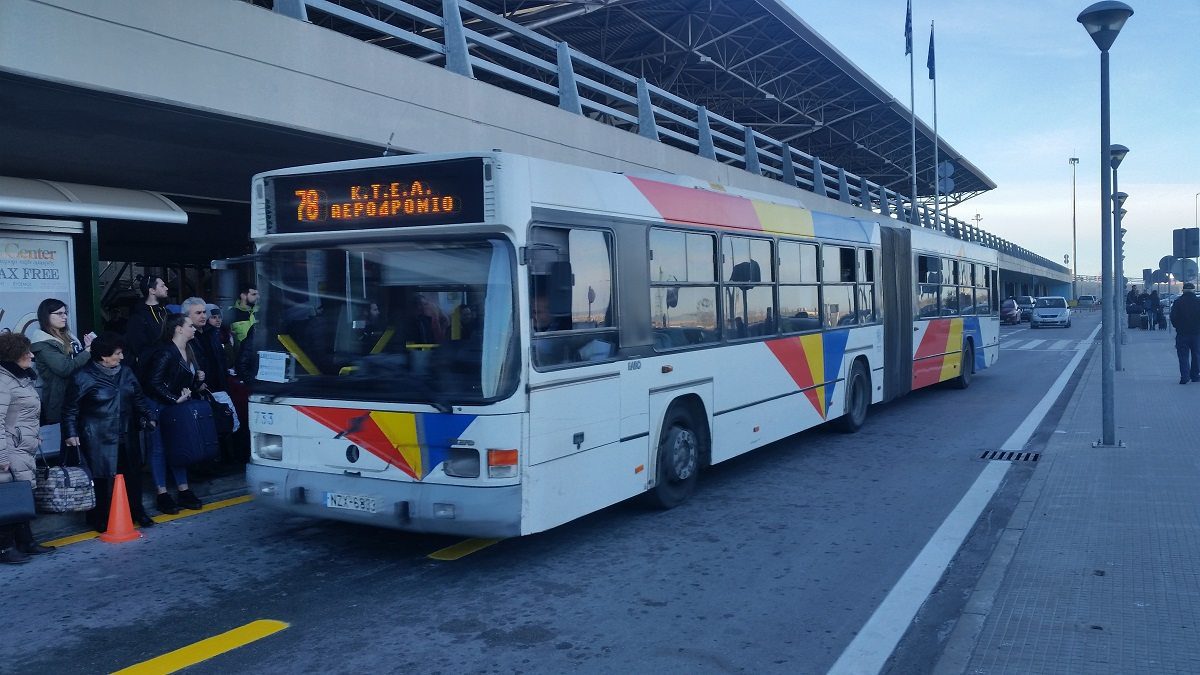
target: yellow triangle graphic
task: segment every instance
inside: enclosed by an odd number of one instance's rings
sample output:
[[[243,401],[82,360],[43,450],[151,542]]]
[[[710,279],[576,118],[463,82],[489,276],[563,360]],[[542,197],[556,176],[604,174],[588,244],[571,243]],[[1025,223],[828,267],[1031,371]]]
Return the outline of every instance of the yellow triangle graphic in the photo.
[[[424,477],[421,454],[416,427],[416,416],[412,413],[374,411],[370,413],[371,418],[413,470],[418,477]]]

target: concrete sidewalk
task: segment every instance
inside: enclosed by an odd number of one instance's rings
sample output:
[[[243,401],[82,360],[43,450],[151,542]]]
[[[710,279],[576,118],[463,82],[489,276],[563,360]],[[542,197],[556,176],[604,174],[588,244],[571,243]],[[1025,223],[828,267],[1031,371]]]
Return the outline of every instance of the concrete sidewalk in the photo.
[[[935,673],[1200,673],[1200,382],[1180,386],[1173,332],[1130,330],[1123,351],[1124,370],[1115,375],[1117,437],[1126,448],[1093,448],[1101,435],[1101,350],[1097,345],[1005,533],[953,633]]]

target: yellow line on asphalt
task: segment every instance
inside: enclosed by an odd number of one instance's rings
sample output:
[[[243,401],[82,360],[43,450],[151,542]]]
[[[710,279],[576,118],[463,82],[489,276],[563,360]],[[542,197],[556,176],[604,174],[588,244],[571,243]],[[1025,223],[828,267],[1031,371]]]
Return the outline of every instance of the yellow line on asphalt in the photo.
[[[171,515],[162,514],[151,518],[157,523],[164,523],[248,502],[254,498],[250,495],[244,495],[204,505],[201,510],[181,510],[179,514]],[[88,531],[41,543],[46,546],[61,547],[98,537],[99,533],[92,531]]]
[[[41,542],[44,546],[60,547],[92,539],[98,537],[99,533],[94,531],[90,531],[64,537],[50,541],[45,542]]]
[[[429,558],[438,560],[449,561],[456,560],[471,554],[496,543],[501,539],[468,539],[461,542],[434,552],[428,555]]]
[[[141,675],[173,673],[219,655],[233,650],[288,628],[289,624],[284,622],[264,619],[254,621],[245,625],[118,671],[113,675],[125,675],[134,674]]]
[[[200,510],[189,510],[181,509],[178,514],[170,515],[163,514],[152,518],[157,523],[162,523],[169,522],[180,519],[248,502],[254,498],[250,495],[243,495],[241,496],[228,499],[203,505]]]

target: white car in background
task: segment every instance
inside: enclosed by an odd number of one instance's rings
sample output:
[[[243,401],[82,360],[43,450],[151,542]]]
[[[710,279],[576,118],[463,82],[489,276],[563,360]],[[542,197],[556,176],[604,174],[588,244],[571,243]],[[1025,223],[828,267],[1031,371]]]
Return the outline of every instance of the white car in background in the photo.
[[[1036,298],[1030,319],[1030,324],[1032,329],[1048,326],[1060,326],[1068,328],[1071,326],[1071,311],[1065,298],[1060,296],[1045,296]]]

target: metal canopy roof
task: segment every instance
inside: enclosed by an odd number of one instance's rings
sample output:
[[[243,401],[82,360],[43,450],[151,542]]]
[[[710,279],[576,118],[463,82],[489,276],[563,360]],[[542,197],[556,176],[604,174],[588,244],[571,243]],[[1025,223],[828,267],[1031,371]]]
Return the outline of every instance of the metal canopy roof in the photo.
[[[482,0],[476,4],[523,24],[629,73],[645,77],[649,82],[717,113],[905,195],[910,191],[911,145],[911,112],[778,0],[616,0],[547,2]],[[954,204],[996,187],[995,183],[943,140],[939,140],[939,159],[955,162],[954,191],[946,197]],[[933,130],[917,119],[918,192],[923,201],[931,201],[934,193]]]
[[[902,194],[910,192],[911,142],[911,112],[778,0],[476,0],[473,4],[630,74],[645,77],[648,82],[727,118]],[[953,205],[996,187],[995,183],[942,139],[938,141],[939,159],[955,163],[954,188],[942,201]],[[934,192],[933,130],[917,119],[918,199],[931,204]],[[337,4],[392,22],[398,18],[397,5],[385,0],[333,0]],[[442,0],[409,0],[410,5],[440,14]],[[367,33],[362,38],[402,53],[411,49]],[[503,41],[514,37],[492,26],[472,25],[474,29]],[[360,31],[344,26],[338,28],[352,35]]]

